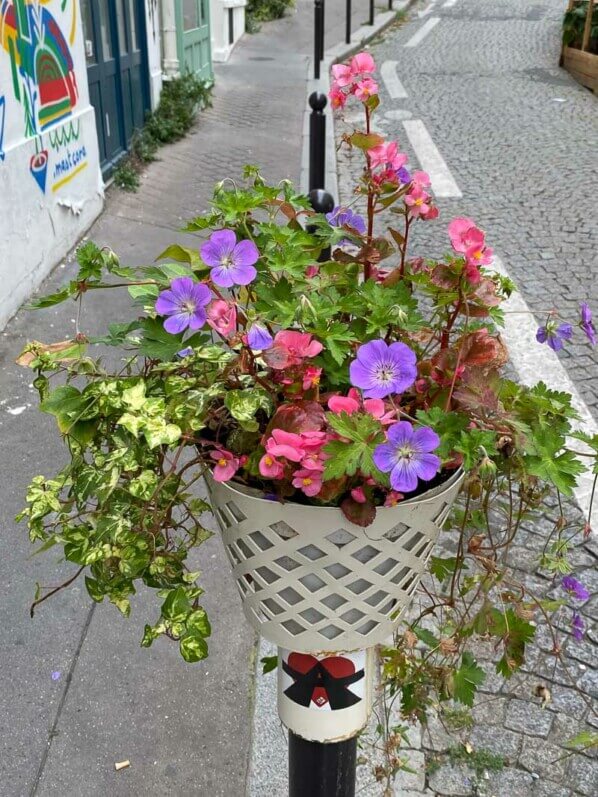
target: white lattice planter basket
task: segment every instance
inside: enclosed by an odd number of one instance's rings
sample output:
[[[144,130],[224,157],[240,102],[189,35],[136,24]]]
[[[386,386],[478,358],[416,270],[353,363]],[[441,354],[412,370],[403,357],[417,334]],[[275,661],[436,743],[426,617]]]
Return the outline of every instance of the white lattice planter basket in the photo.
[[[460,470],[442,485],[416,498],[404,501],[392,508],[378,508],[374,523],[365,529],[350,523],[338,508],[308,506],[269,500],[243,492],[230,485],[208,480],[208,489],[248,622],[265,638],[280,647],[299,652],[359,650],[385,641],[397,626],[400,612],[409,603],[423,573],[435,542],[459,490],[463,476]]]

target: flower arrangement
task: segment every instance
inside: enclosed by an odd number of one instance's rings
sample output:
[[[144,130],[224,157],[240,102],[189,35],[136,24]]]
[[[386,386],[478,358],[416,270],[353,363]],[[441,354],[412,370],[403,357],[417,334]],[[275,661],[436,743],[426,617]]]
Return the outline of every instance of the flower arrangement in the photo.
[[[584,633],[577,605],[588,592],[570,573],[568,555],[574,535],[591,533],[562,503],[584,471],[596,467],[598,440],[575,431],[571,397],[540,383],[529,389],[504,376],[507,353],[500,337],[504,301],[515,288],[509,279],[492,271],[492,249],[473,219],[458,217],[448,224],[449,253],[439,260],[408,256],[412,227],[438,218],[427,173],[410,170],[399,145],[372,131],[371,121],[379,103],[372,56],[364,52],[333,68],[332,103],[339,110],[349,102],[362,103],[365,127],[346,135],[342,145],[362,151],[365,165],[351,205],[321,216],[289,182],[268,186],[255,167],[246,167],[246,185],[226,180],[215,187],[211,210],[185,227],[205,239],[197,249],[173,245],[160,255],[158,266],[124,267],[113,252],[88,242],[78,249],[79,273],[62,291],[34,302],[38,309],[71,299],[81,305],[89,291],[127,289],[137,309],[131,320],[109,326],[106,336],[91,340],[78,328],[75,340],[49,345],[31,342],[18,360],[35,371],[42,411],[54,415],[71,459],[54,477],[37,476],[30,485],[24,512],[31,539],[45,549],[58,544],[78,570],[62,587],[84,572],[88,593],[97,602],[106,598],[127,615],[138,582],[155,589],[164,600],[157,623],[146,626],[142,644],[148,647],[161,634],[177,642],[186,661],[205,658],[210,625],[200,602],[199,574],[187,568],[187,552],[210,536],[199,521],[210,505],[193,489],[203,476],[276,501],[337,508],[357,527],[368,527],[380,509],[397,506],[447,481],[459,468],[465,472],[463,497],[445,526],[457,534],[454,556],[432,556],[426,608],[384,652],[386,683],[401,693],[404,716],[421,716],[434,699],[455,698],[470,706],[484,673],[464,647],[474,633],[493,639],[501,656],[496,668],[507,677],[525,661],[525,647],[534,636],[533,617],[566,610],[576,639]],[[562,580],[560,598],[545,601],[514,581],[503,561],[522,526],[546,510],[550,493],[559,497],[552,532],[548,534],[541,564],[550,579]],[[573,326],[550,314],[537,339],[558,351],[573,334]],[[125,350],[118,368],[87,353],[93,344]],[[597,341],[589,307],[583,304],[578,324],[592,345]],[[374,229],[382,210],[397,220],[384,235]],[[58,590],[40,590],[31,610]],[[435,634],[422,620],[438,617]]]

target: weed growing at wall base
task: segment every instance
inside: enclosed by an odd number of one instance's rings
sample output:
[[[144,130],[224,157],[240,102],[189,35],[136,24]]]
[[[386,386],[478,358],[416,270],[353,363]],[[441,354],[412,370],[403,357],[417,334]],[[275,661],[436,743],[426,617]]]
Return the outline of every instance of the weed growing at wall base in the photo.
[[[157,151],[160,146],[180,139],[187,133],[194,123],[198,110],[211,104],[210,98],[211,88],[207,82],[200,80],[193,74],[189,73],[164,84],[158,108],[147,116],[144,128],[135,132],[129,155],[122,160],[114,172],[114,182],[123,190],[136,191],[139,185],[139,173],[144,165],[155,160]]]

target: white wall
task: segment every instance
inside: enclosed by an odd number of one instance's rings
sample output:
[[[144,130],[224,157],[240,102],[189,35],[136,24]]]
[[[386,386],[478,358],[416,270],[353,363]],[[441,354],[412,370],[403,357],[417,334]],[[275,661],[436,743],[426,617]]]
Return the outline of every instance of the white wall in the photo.
[[[0,4],[0,283],[0,330],[102,211],[103,185],[100,173],[94,111],[89,102],[79,0],[70,0],[61,12],[61,0],[14,0]],[[56,23],[59,33],[54,35],[52,20]],[[16,26],[14,11],[21,20]],[[14,55],[10,53],[11,41]]]
[[[162,65],[161,42],[161,10],[159,0],[145,0],[146,27],[147,33],[148,58],[151,106],[152,110],[157,107],[162,87]]]
[[[229,58],[233,48],[237,42],[245,32],[245,7],[248,0],[210,0],[211,32],[212,56],[214,62],[225,62]],[[229,26],[229,9],[232,9],[233,23],[233,44],[230,43]]]

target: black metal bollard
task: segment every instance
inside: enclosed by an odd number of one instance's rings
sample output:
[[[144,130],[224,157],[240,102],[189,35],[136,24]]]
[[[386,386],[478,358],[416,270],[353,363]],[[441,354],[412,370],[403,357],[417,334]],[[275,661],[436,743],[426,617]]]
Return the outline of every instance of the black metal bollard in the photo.
[[[324,60],[325,46],[325,1],[327,0],[322,0],[321,25],[320,50],[320,60]]]
[[[375,9],[374,4],[374,0],[370,0],[369,5],[369,22],[368,24],[373,26],[374,24]]]
[[[309,104],[312,109],[310,120],[309,163],[309,190],[323,188],[325,183],[325,159],[326,137],[326,118],[324,112],[327,102],[326,96],[319,92],[313,92],[309,97]]]
[[[351,20],[352,11],[351,4],[351,0],[346,0],[346,22],[345,41],[346,45],[351,43],[351,27],[352,29]]]
[[[323,0],[314,0],[314,79],[319,80],[320,78],[320,64],[322,57],[323,29]]]
[[[309,742],[289,731],[289,797],[355,797],[356,758],[357,738],[354,737],[341,742],[329,743]]]
[[[393,0],[389,0],[388,5],[388,10],[391,11],[393,10]]]

